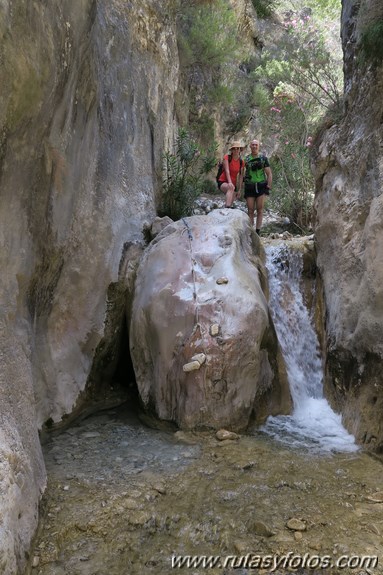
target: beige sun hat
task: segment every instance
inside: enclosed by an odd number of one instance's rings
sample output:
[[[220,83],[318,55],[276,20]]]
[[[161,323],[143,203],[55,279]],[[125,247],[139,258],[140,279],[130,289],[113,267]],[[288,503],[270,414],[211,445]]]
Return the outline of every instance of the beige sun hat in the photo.
[[[233,149],[231,148],[239,147],[241,151],[245,148],[245,146],[242,142],[238,141],[235,141],[230,144],[229,150]]]

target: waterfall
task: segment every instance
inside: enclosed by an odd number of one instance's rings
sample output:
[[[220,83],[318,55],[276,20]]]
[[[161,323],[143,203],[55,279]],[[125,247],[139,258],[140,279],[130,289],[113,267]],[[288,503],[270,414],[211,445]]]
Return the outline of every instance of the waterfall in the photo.
[[[269,306],[286,366],[294,408],[290,416],[269,417],[266,423],[260,430],[287,444],[321,451],[354,451],[358,449],[352,436],[342,427],[341,416],[333,411],[323,395],[323,370],[319,344],[310,313],[305,304],[301,288],[303,263],[301,250],[290,248],[286,241],[282,244],[266,245],[266,263],[268,272],[270,296]]]

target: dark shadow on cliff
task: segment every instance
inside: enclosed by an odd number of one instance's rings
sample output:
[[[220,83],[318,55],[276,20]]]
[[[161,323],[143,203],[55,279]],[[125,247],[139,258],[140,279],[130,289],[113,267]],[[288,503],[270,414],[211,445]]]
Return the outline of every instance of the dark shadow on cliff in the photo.
[[[60,432],[77,422],[99,411],[125,404],[129,405],[129,409],[137,410],[138,404],[138,395],[134,371],[130,355],[128,331],[126,319],[126,302],[127,290],[122,281],[110,284],[107,294],[104,335],[94,351],[93,361],[85,389],[79,395],[75,405],[71,412],[64,415],[60,423],[49,420],[45,423],[41,432],[42,439],[48,434],[55,431]]]

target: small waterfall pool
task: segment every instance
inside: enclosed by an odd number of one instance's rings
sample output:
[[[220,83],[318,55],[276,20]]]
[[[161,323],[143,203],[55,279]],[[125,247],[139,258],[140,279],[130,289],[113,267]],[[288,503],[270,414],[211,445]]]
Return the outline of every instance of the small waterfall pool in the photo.
[[[346,431],[341,422],[341,416],[334,412],[323,395],[323,371],[318,339],[313,324],[313,320],[305,304],[301,289],[302,271],[302,255],[301,250],[290,248],[287,242],[265,246],[269,281],[270,297],[269,306],[285,361],[294,406],[293,413],[288,416],[269,417],[261,431],[283,443],[300,448],[305,447],[313,451],[336,452],[350,452],[359,450],[353,436]]]

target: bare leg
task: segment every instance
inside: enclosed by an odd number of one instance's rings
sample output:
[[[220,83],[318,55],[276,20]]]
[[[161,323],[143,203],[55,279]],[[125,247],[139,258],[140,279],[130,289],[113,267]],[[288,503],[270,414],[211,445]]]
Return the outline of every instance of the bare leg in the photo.
[[[263,211],[265,199],[265,195],[261,195],[255,199],[257,213],[256,224],[256,229],[259,230],[261,229],[263,220]]]
[[[223,183],[220,188],[222,192],[224,192],[226,196],[226,203],[225,207],[231,207],[234,201],[235,193],[235,186],[232,184],[227,183]]]
[[[255,198],[253,197],[247,197],[246,200],[249,218],[250,218],[250,223],[252,227],[254,224],[254,218],[255,202]]]

